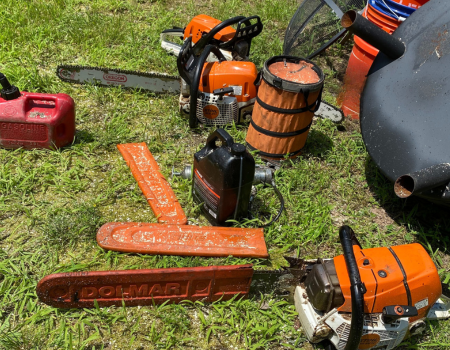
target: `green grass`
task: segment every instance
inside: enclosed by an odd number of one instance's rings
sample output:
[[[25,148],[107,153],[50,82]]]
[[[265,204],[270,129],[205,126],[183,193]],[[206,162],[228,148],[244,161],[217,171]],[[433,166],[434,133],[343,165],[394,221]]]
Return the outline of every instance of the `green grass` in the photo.
[[[36,283],[49,273],[89,270],[156,268],[254,263],[257,268],[275,268],[287,264],[281,256],[294,253],[306,258],[331,257],[341,253],[337,230],[342,223],[352,226],[365,248],[417,242],[422,243],[435,261],[445,284],[450,282],[449,228],[450,224],[446,209],[418,199],[401,200],[395,197],[392,187],[377,170],[366,152],[357,124],[347,121],[340,128],[326,120],[315,120],[304,153],[298,161],[284,166],[277,173],[277,183],[286,200],[286,210],[278,223],[264,231],[271,259],[211,258],[131,255],[102,250],[95,242],[95,233],[102,223],[114,221],[157,222],[115,145],[128,142],[146,142],[168,179],[173,165],[178,169],[192,162],[194,152],[202,146],[212,129],[189,130],[187,121],[178,115],[177,96],[162,96],[136,91],[72,85],[59,81],[53,72],[59,63],[81,64],[176,74],[175,58],[167,55],[159,46],[159,34],[163,29],[186,25],[194,15],[204,13],[223,20],[236,15],[260,15],[265,26],[263,33],[253,41],[252,60],[260,67],[269,56],[281,53],[284,31],[297,6],[297,0],[248,2],[239,0],[216,2],[89,0],[17,1],[2,0],[0,7],[0,70],[22,90],[53,93],[62,92],[71,95],[77,103],[77,133],[73,145],[60,150],[0,150],[0,349],[168,349],[181,348],[220,349],[312,349],[297,322],[294,306],[275,298],[264,300],[236,300],[205,305],[197,302],[150,307],[59,310],[39,303],[35,291]],[[325,100],[334,104],[351,45],[333,48],[316,60],[326,74]],[[402,349],[428,348],[447,349],[450,343],[450,322],[430,322],[424,335],[403,342]],[[188,180],[174,179],[170,181],[191,223],[208,224],[192,200]],[[271,190],[260,187],[258,197],[274,214],[279,206]],[[246,127],[227,127],[236,141],[244,142]]]

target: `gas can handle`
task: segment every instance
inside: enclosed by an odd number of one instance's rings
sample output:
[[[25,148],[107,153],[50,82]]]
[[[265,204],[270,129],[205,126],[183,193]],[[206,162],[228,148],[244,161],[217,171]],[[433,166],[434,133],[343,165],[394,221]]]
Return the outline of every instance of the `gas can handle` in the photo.
[[[234,144],[234,140],[233,139],[224,129],[220,128],[219,127],[216,131],[209,135],[209,136],[206,143],[207,152],[208,152],[213,149],[217,148],[216,145],[216,141],[220,140],[221,141],[226,144],[226,146],[230,147]]]
[[[58,108],[58,99],[56,96],[52,95],[37,93],[27,93],[26,98],[26,100],[31,100],[31,99],[43,101],[50,101],[55,103],[55,108]]]

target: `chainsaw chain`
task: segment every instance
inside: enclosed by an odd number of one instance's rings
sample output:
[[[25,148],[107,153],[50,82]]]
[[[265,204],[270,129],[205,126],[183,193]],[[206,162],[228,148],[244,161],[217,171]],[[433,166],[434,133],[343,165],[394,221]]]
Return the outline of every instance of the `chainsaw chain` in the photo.
[[[289,274],[291,273],[289,269],[289,268],[286,267],[285,269],[269,270],[254,270],[254,274],[259,274],[263,275],[265,274],[280,275]]]
[[[63,81],[71,83],[86,84],[86,82],[83,82],[69,79],[64,77],[59,74],[60,69],[73,70],[80,70],[84,69],[89,70],[96,70],[100,71],[104,73],[109,73],[107,72],[112,71],[123,74],[128,74],[147,77],[150,78],[166,78],[175,80],[179,80],[181,78],[178,76],[174,76],[167,74],[152,72],[143,72],[128,70],[107,68],[87,66],[75,65],[58,65],[56,71],[56,75]]]

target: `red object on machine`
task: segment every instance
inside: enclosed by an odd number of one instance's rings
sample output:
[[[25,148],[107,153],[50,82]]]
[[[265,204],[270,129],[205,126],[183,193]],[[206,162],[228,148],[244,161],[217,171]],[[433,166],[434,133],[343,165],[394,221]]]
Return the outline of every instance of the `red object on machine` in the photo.
[[[22,147],[26,149],[41,148],[49,149],[62,147],[72,143],[75,133],[75,105],[73,99],[69,96],[65,94],[47,94],[39,93],[21,92],[20,97],[10,100],[6,100],[0,97],[0,147],[13,149]]]
[[[144,195],[147,201],[151,207],[159,223],[176,224],[187,224],[187,218],[172,189],[167,181],[160,171],[159,167],[154,158],[148,149],[146,143],[132,143],[116,145],[125,160]]]
[[[378,53],[378,50],[357,36],[355,34],[354,39],[355,43],[349,60],[344,80],[344,85],[341,93],[338,98],[341,102],[341,107],[345,116],[350,118],[359,120],[360,108],[360,97],[365,85],[369,70],[374,60]],[[401,22],[395,19],[385,15],[369,5],[362,14],[366,18],[391,35]]]
[[[202,256],[225,257],[232,255],[238,257],[269,258],[264,238],[263,229],[216,227],[204,227],[184,225],[168,225],[130,222],[132,223],[107,223],[100,228],[97,234],[97,242],[102,248],[115,251],[148,254],[176,255],[185,256]]]
[[[219,300],[228,300],[238,294],[244,297],[248,295],[253,273],[252,265],[198,267],[136,270],[82,272],[60,273],[49,275],[40,280],[36,289],[39,299],[43,302],[54,307],[63,308],[91,308],[95,306],[95,299],[100,307],[113,306],[132,306],[160,304],[165,302],[178,303],[184,300],[211,302]]]

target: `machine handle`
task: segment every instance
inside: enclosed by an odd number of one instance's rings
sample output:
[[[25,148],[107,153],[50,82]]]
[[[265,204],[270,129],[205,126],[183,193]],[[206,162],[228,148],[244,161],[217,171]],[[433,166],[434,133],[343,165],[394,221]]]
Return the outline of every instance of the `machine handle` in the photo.
[[[234,93],[234,89],[231,87],[225,87],[227,88],[222,88],[214,90],[213,89],[213,93],[215,96],[219,96],[220,99],[222,99],[225,94]]]
[[[232,18],[231,18],[224,21],[220,23],[213,28],[212,28],[210,32],[201,38],[196,44],[193,49],[194,56],[198,56],[206,45],[210,43],[213,39],[215,35],[223,29],[234,24],[239,23],[243,20],[247,19],[243,16],[237,16]],[[236,38],[237,33],[237,31],[235,36]]]
[[[226,144],[226,146],[230,147],[234,144],[234,140],[233,139],[224,129],[220,128],[219,127],[216,131],[209,135],[209,136],[206,143],[206,153],[207,153],[213,149],[217,148],[216,143],[219,140]]]
[[[202,71],[207,58],[211,51],[219,60],[219,62],[226,61],[226,59],[218,47],[208,44],[198,59],[191,65],[192,73],[192,79],[190,79],[190,75],[188,72],[187,76],[190,81],[186,80],[190,87],[190,103],[189,120],[189,124],[190,128],[196,128],[198,124],[198,121],[196,113],[197,111],[197,99],[200,81]]]
[[[232,39],[226,42],[220,43],[219,46],[221,49],[225,49],[231,47],[239,40],[243,40],[247,41],[249,45],[248,50],[250,50],[251,39],[255,37],[261,33],[263,28],[263,25],[261,21],[260,17],[255,15],[256,16],[251,16],[243,19],[239,22],[237,26],[236,33]],[[257,22],[251,25],[251,20],[254,20],[255,18]]]
[[[55,106],[54,107],[55,109],[59,109],[60,105],[59,101],[57,97],[53,95],[44,94],[40,93],[28,93],[26,96],[26,100],[36,100],[45,101],[54,102]]]
[[[354,232],[349,226],[343,225],[339,231],[340,241],[343,249],[343,253],[347,268],[351,284],[350,288],[351,292],[352,311],[350,332],[347,343],[344,350],[358,350],[362,335],[364,323],[364,299],[363,295],[365,292],[365,288],[362,282],[353,249],[353,245],[358,245]]]

